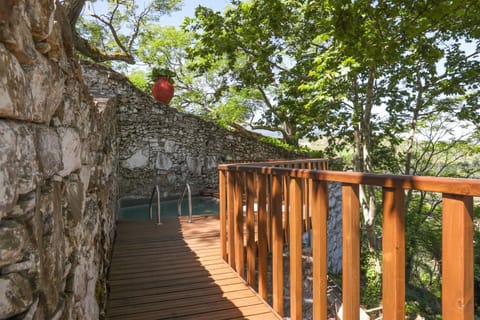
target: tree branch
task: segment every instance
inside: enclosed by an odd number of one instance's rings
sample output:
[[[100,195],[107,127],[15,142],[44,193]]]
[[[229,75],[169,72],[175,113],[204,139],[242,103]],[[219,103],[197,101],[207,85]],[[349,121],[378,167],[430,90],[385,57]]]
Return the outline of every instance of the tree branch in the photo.
[[[89,12],[89,15],[103,23],[110,31],[118,47],[127,55],[131,56],[131,53],[128,51],[119,38],[116,30],[113,25],[113,17],[119,6],[118,0],[110,16],[108,21],[102,17],[93,12]]]
[[[106,53],[105,51],[101,50],[95,46],[94,46],[87,40],[81,37],[78,33],[74,32],[74,44],[76,49],[82,54],[92,59],[97,62],[114,61],[123,61],[130,64],[134,64],[135,60],[131,54],[123,52]]]

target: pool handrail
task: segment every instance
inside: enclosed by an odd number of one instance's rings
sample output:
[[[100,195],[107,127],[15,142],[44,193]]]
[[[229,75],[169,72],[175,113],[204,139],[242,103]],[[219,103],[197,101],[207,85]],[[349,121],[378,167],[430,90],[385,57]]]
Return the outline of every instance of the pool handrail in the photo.
[[[149,203],[149,216],[150,220],[153,220],[153,208],[152,204],[155,194],[157,194],[157,225],[162,225],[162,223],[160,217],[160,190],[158,185],[155,185],[153,188]]]
[[[191,189],[189,183],[187,182],[182,194],[177,203],[178,216],[180,217],[181,215],[182,210],[181,210],[183,199],[185,195],[185,192],[188,192],[188,196],[189,212],[189,217],[188,222],[191,223],[192,223],[192,202]]]

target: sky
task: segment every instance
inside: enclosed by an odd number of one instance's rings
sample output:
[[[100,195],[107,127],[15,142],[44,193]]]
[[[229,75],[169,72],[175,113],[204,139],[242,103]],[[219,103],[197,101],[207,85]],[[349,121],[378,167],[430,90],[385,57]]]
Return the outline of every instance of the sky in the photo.
[[[224,7],[230,3],[228,0],[184,0],[183,3],[184,3],[181,11],[173,12],[170,16],[166,16],[162,17],[159,23],[162,25],[180,26],[182,23],[185,17],[194,17],[195,8],[200,5],[211,8],[216,11],[223,11]]]
[[[193,17],[195,12],[195,8],[200,5],[211,8],[216,11],[222,12],[223,10],[230,2],[229,0],[183,0],[183,4],[181,10],[162,17],[159,23],[162,25],[175,26],[180,26],[182,23],[185,17]],[[98,1],[100,2],[95,2],[93,6],[97,14],[106,11],[107,5],[107,1]],[[148,0],[138,0],[137,4],[141,5]]]

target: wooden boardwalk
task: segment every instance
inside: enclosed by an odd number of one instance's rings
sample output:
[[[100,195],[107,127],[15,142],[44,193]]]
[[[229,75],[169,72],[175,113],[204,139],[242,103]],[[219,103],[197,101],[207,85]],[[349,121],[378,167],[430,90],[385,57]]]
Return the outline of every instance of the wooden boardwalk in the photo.
[[[192,225],[183,218],[175,218],[165,219],[162,226],[157,226],[151,222],[143,221],[118,221],[117,232],[109,278],[110,291],[107,312],[107,319],[137,320],[148,319],[206,319],[210,320],[223,319],[256,319],[261,320],[280,319],[265,302],[256,295],[245,283],[221,258],[219,244],[219,222],[216,216],[194,217]]]

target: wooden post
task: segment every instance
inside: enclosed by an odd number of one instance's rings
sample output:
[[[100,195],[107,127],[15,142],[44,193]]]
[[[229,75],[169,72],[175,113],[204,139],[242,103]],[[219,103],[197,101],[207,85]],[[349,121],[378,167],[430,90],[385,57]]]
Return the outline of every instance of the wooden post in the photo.
[[[235,186],[235,180],[234,175],[231,171],[227,171],[227,223],[227,236],[228,240],[227,247],[228,261],[229,265],[233,268],[235,267],[235,238],[234,233],[235,227],[235,192],[234,194]]]
[[[359,189],[358,185],[348,184],[343,184],[342,189],[342,208],[343,230],[343,277],[342,281],[343,299],[343,319],[354,320],[359,320],[360,310],[360,236],[359,193]]]
[[[329,205],[329,201],[328,186],[327,182],[312,181],[311,186],[311,199],[312,239],[313,275],[313,319],[327,319],[327,259],[327,221]]]
[[[473,197],[443,194],[442,239],[442,311],[443,319],[470,320],[474,318],[474,292],[473,285],[474,281],[473,262]]]
[[[256,254],[255,231],[255,225],[254,206],[256,190],[255,189],[255,173],[249,171],[246,175],[247,180],[246,203],[246,209],[247,231],[247,282],[251,287],[255,287],[255,266]]]
[[[258,253],[258,291],[260,296],[266,301],[268,297],[267,274],[268,269],[267,260],[268,250],[267,227],[267,223],[268,219],[267,212],[266,200],[267,194],[267,176],[261,174],[257,175],[258,181]]]
[[[302,293],[303,289],[302,268],[302,236],[303,232],[302,209],[302,179],[296,178],[290,178],[289,184],[290,204],[291,208],[290,213],[290,237],[289,241],[290,251],[290,316],[292,320],[302,320]]]
[[[401,320],[405,320],[405,197],[404,190],[399,188],[395,189],[387,188],[383,188],[383,237],[382,241],[383,253],[383,272],[382,279],[383,315],[384,319]]]
[[[273,308],[282,318],[284,313],[283,294],[283,236],[282,213],[282,177],[278,176],[273,176],[272,179],[272,241],[272,284]]]
[[[220,236],[221,254],[224,261],[227,261],[227,244],[226,223],[227,220],[226,215],[226,208],[228,202],[226,198],[226,172],[223,170],[219,170],[219,192],[220,202],[219,207],[220,229]]]
[[[235,269],[239,275],[243,278],[245,274],[245,270],[244,266],[245,260],[244,233],[243,203],[243,183],[244,177],[242,172],[235,172],[235,186],[234,195],[235,201],[234,216],[235,232],[234,230],[235,237],[234,241],[235,247]]]

